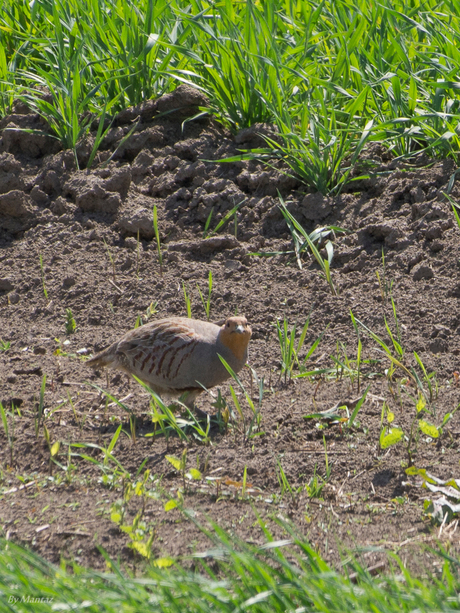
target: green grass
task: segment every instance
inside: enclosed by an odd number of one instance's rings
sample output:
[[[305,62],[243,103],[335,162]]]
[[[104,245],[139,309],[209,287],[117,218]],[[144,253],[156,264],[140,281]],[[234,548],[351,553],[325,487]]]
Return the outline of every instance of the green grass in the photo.
[[[206,532],[211,544],[208,550],[182,560],[160,558],[147,564],[143,576],[133,577],[105,556],[111,571],[102,572],[84,568],[74,563],[69,566],[63,561],[59,567],[52,565],[33,552],[6,540],[0,540],[0,593],[2,597],[2,610],[40,613],[55,610],[84,610],[89,612],[116,612],[185,611],[189,613],[206,611],[229,612],[247,610],[255,613],[296,611],[345,613],[353,611],[396,612],[454,611],[459,609],[458,598],[460,583],[458,576],[458,561],[443,553],[439,553],[439,564],[442,568],[442,579],[428,576],[422,580],[415,579],[396,556],[390,556],[384,575],[375,580],[361,563],[348,561],[339,572],[326,564],[304,538],[297,535],[287,523],[283,525],[285,539],[276,541],[260,521],[267,542],[264,546],[248,545],[215,525]],[[192,560],[200,572],[186,570]]]
[[[213,272],[209,271],[208,278],[208,295],[206,301],[197,282],[197,288],[204,308],[206,313],[206,317],[209,322],[210,318],[211,299],[212,289],[212,284],[213,286],[212,277],[212,273]]]
[[[439,1],[399,0],[371,3],[360,0],[352,4],[346,0],[299,2],[284,0],[209,3],[205,0],[157,0],[126,0],[38,0],[32,4],[24,0],[3,0],[0,15],[0,115],[9,113],[13,99],[20,96],[47,119],[56,138],[77,157],[78,144],[86,138],[92,120],[110,119],[116,112],[174,88],[180,82],[189,83],[205,92],[209,99],[208,111],[234,131],[262,122],[272,122],[279,132],[276,139],[266,138],[267,148],[243,153],[272,164],[282,158],[286,171],[318,191],[338,193],[347,182],[368,174],[370,166],[358,160],[367,141],[380,141],[396,155],[406,159],[425,152],[432,156],[455,157],[460,153],[459,119],[460,17],[457,5],[449,0]],[[49,90],[50,97],[43,96],[43,87]]]
[[[67,335],[72,334],[76,331],[77,326],[71,309],[70,308],[66,308],[66,313],[65,330]]]
[[[5,352],[9,350],[11,346],[11,342],[9,341],[4,341],[4,340],[0,338],[0,350],[1,352]]]

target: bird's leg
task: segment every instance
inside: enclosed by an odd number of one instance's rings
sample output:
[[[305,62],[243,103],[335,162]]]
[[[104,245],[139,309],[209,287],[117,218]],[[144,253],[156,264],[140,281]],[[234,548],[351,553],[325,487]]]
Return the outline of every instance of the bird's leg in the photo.
[[[203,419],[207,418],[210,415],[196,406],[195,401],[200,392],[191,391],[187,391],[180,396],[179,402],[186,406],[189,410],[193,412],[198,418]]]

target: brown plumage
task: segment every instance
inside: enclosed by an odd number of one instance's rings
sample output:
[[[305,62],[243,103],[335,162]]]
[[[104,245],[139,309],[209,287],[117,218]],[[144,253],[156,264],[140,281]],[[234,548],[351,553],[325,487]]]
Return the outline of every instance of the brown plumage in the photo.
[[[252,332],[245,317],[229,317],[221,327],[209,322],[180,317],[172,317],[155,321],[130,331],[119,340],[86,362],[92,368],[107,367],[122,370],[137,377],[159,394],[179,396],[187,391],[186,404],[192,406],[195,399],[203,390],[203,386],[208,389],[225,381],[230,375],[220,360],[220,354],[236,373],[241,370],[247,360],[249,342]]]

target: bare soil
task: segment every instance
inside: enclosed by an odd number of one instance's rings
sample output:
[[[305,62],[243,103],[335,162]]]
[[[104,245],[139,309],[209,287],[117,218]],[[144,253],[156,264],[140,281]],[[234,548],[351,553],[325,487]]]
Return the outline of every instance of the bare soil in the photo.
[[[394,297],[404,364],[422,376],[413,356],[415,350],[437,386],[427,420],[437,424],[459,404],[458,367],[460,320],[459,231],[444,192],[456,167],[448,160],[421,167],[398,164],[381,148],[367,150],[377,175],[352,184],[334,199],[310,192],[280,171],[249,161],[222,164],[215,161],[264,144],[260,134],[273,130],[260,125],[233,135],[209,117],[193,118],[204,101],[199,93],[182,86],[174,93],[118,115],[90,169],[85,169],[92,147],[92,136],[78,150],[79,171],[72,152],[61,150],[55,139],[21,129],[47,129],[46,124],[18,103],[13,114],[0,120],[0,337],[7,348],[0,352],[0,400],[7,411],[12,449],[0,425],[0,534],[27,544],[54,563],[63,556],[96,568],[106,564],[98,546],[130,568],[143,561],[129,546],[130,538],[110,517],[114,504],[126,497],[125,525],[141,510],[147,533],[153,529],[152,557],[187,555],[209,546],[205,536],[177,509],[166,511],[163,506],[183,488],[183,480],[165,456],[187,454],[187,468],[200,468],[203,480],[187,482],[182,502],[203,523],[210,519],[248,541],[265,542],[255,511],[276,537],[282,535],[275,518],[289,518],[327,560],[337,565],[342,549],[362,548],[368,567],[385,560],[384,549],[398,552],[409,565],[426,568],[439,562],[422,546],[440,541],[459,553],[457,525],[434,526],[423,512],[423,500],[430,494],[405,474],[408,456],[402,443],[383,451],[378,447],[384,401],[407,434],[416,413],[417,390],[406,372],[386,359],[378,344],[361,328],[363,366],[358,387],[356,368],[358,339],[349,311],[393,348],[384,320],[398,337],[390,297]],[[136,382],[117,372],[95,373],[85,365],[85,357],[107,346],[146,317],[150,304],[156,305],[155,317],[186,314],[183,283],[191,296],[193,317],[206,318],[196,285],[206,295],[209,270],[213,279],[210,319],[216,323],[237,312],[247,317],[253,330],[248,363],[265,382],[260,427],[252,439],[245,436],[252,413],[243,395],[239,396],[247,423],[237,414],[227,384],[220,389],[233,413],[227,429],[216,416],[215,397],[203,394],[196,404],[212,415],[208,445],[197,439],[189,426],[187,442],[172,434],[168,443],[152,421],[148,394]],[[279,208],[278,191],[307,232],[331,223],[348,231],[335,239],[332,276],[338,295],[332,293],[313,257],[303,254],[301,271],[292,253],[260,258],[250,254],[292,251],[293,243]],[[301,358],[323,332],[321,343],[305,365],[306,370],[334,368],[331,356],[352,362],[348,371],[296,379],[280,377],[281,357],[275,322],[285,319],[301,328],[311,312],[311,320]],[[456,414],[436,441],[421,435],[413,458],[415,465],[441,478],[459,477],[460,415]],[[347,404],[350,410],[369,384],[369,391],[352,427],[304,416]],[[136,483],[150,469],[146,495],[129,497],[128,481],[119,477],[122,465]],[[203,238],[204,226],[212,209],[211,230],[239,202],[237,218],[209,238]],[[325,441],[330,477],[318,498],[307,487],[315,474],[326,476]],[[152,219],[152,207],[156,204],[164,263],[160,271]],[[98,448],[107,448],[121,422],[124,428],[112,452],[119,466]],[[93,386],[105,389],[137,416],[134,437],[129,413]],[[66,309],[70,309],[77,325],[74,333],[66,334]],[[42,425],[48,430],[50,444],[61,442],[53,463]],[[250,371],[244,368],[240,377],[247,391],[251,390]],[[44,374],[43,421],[36,427]],[[281,492],[280,464],[292,491]],[[136,131],[123,142],[135,121]],[[455,183],[452,198],[460,196]],[[251,389],[257,406],[257,389]]]

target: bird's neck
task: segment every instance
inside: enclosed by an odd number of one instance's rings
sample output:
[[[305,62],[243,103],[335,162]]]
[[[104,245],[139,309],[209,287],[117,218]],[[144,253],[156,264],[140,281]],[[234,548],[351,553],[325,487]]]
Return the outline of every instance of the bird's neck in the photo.
[[[222,344],[228,349],[229,349],[238,361],[243,362],[246,360],[246,353],[247,347],[249,340],[246,334],[242,334],[232,333],[229,334],[221,333],[220,336]]]

